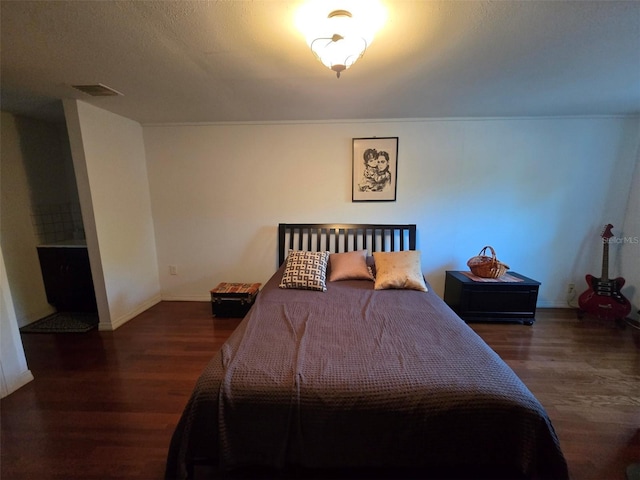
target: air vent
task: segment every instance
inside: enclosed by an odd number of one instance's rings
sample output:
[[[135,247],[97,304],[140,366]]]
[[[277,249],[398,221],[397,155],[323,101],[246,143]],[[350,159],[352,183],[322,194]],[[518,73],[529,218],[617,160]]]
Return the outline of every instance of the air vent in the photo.
[[[92,96],[123,96],[123,94],[113,89],[102,84],[96,84],[94,85],[72,85],[72,87],[85,93]]]

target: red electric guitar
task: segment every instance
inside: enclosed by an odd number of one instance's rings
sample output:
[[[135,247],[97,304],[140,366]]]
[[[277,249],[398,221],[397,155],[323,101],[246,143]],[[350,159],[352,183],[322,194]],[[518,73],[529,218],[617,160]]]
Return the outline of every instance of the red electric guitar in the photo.
[[[620,291],[626,281],[621,277],[614,279],[608,279],[608,267],[609,241],[614,235],[610,232],[614,225],[608,224],[605,227],[601,235],[603,243],[602,276],[598,278],[588,274],[586,276],[586,281],[589,287],[585,292],[580,295],[578,300],[580,311],[593,314],[602,319],[622,321],[630,313],[631,307],[630,302],[624,297]]]

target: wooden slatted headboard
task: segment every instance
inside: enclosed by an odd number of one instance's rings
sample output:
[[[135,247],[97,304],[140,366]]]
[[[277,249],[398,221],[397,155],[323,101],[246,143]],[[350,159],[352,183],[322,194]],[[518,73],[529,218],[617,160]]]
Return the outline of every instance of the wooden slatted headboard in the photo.
[[[288,250],[327,251],[335,253],[366,249],[370,254],[376,251],[400,251],[416,249],[416,224],[288,224],[280,223],[278,229],[279,265],[283,264]]]

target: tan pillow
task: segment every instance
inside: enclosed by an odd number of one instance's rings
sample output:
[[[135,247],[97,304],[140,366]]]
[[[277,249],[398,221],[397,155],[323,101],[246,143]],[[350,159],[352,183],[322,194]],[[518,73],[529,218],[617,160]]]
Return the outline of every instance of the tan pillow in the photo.
[[[412,250],[414,251],[390,252],[373,252],[376,268],[376,276],[374,289],[378,290],[389,289],[410,289],[423,291],[427,292],[427,289],[421,269],[421,258],[420,251]]]
[[[373,276],[366,262],[367,254],[367,250],[361,250],[357,251],[340,253],[332,253],[329,258],[330,269],[328,281],[351,280],[359,279],[368,280],[374,280]]]

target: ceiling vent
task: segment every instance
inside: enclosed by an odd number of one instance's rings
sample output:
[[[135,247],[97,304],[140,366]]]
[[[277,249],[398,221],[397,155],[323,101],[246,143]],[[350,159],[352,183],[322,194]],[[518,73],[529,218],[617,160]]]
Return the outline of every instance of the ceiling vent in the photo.
[[[85,93],[92,96],[123,96],[123,94],[113,89],[102,84],[96,84],[94,85],[72,85],[72,87]]]

